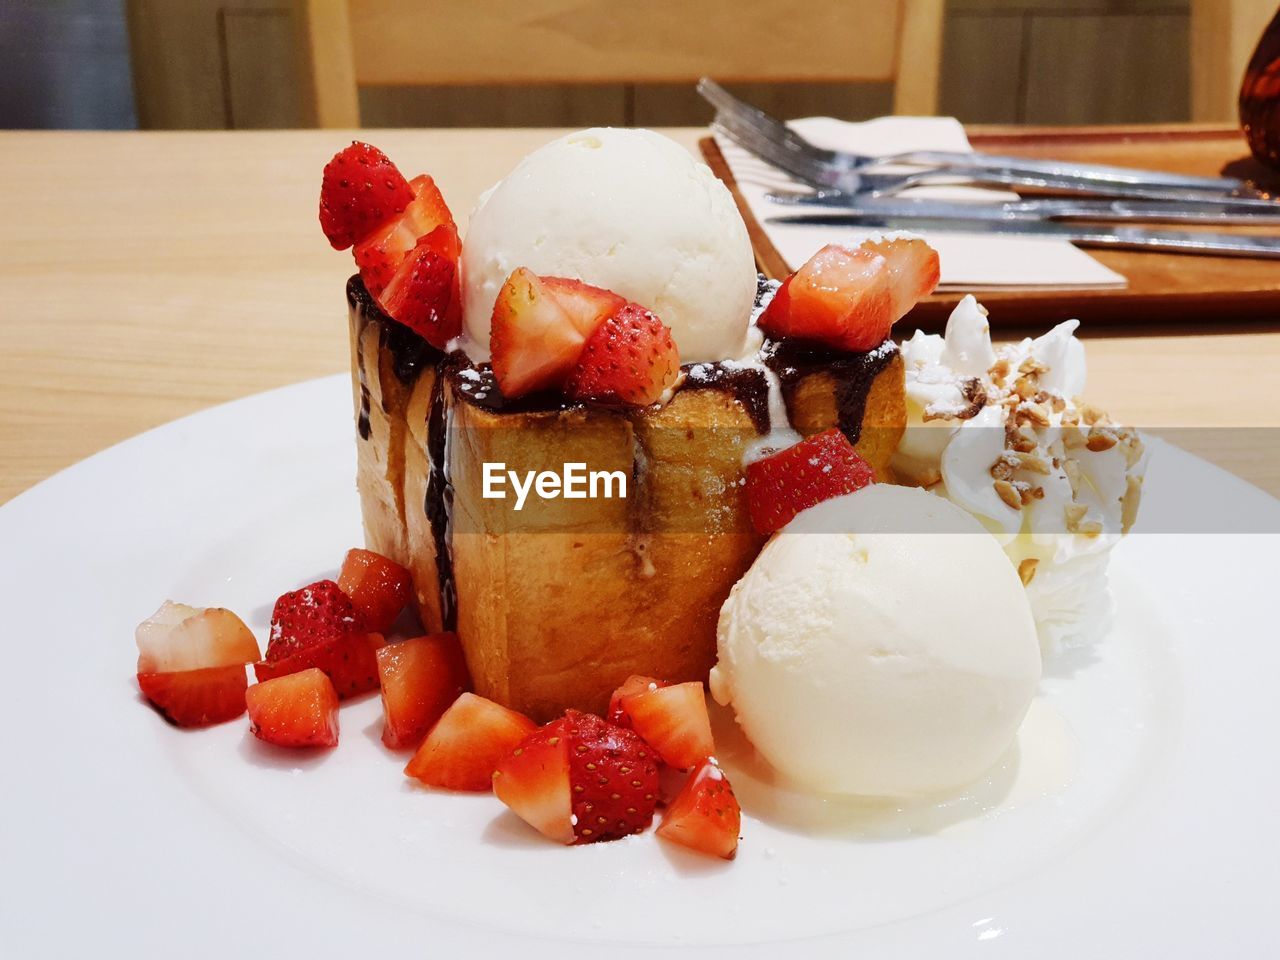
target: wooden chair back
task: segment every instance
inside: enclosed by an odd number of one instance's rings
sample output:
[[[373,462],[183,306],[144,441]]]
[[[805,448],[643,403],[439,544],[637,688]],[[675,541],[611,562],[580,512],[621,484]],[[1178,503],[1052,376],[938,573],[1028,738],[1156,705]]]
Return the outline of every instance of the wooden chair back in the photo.
[[[358,85],[479,85],[692,83],[704,74],[728,82],[893,81],[895,113],[932,115],[936,110],[944,0],[845,0],[821,4],[810,0],[648,0],[642,3],[595,0],[296,0],[305,75],[318,127],[359,127]]]

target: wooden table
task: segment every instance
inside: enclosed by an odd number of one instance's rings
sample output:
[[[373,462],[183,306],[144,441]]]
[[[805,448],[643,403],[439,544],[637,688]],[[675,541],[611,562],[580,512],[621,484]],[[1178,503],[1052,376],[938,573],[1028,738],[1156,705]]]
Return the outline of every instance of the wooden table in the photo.
[[[0,450],[0,503],[62,468],[136,433],[210,405],[285,384],[343,371],[348,365],[343,283],[352,271],[350,257],[330,250],[316,223],[316,201],[321,167],[349,137],[326,131],[189,133],[0,133]],[[1221,332],[1162,335],[1113,329],[1089,342],[1090,399],[1126,422],[1145,427],[1280,427],[1280,326],[1222,325]],[[505,174],[522,155],[559,133],[548,129],[368,131],[408,174],[431,171],[461,220],[481,190]],[[1280,451],[1251,430],[1197,432],[1195,450],[1273,493],[1280,493]],[[703,130],[666,130],[692,150]]]

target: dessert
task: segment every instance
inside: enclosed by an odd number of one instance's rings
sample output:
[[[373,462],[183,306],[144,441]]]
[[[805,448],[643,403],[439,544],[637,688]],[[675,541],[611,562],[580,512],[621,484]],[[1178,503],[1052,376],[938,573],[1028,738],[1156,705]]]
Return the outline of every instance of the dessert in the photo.
[[[930,794],[962,786],[983,774],[1010,745],[1035,692],[1041,664],[1034,626],[1021,583],[996,542],[973,518],[948,502],[911,488],[876,484],[807,509],[772,539],[724,604],[719,620],[719,661],[711,676],[711,692],[720,703],[730,706],[755,749],[788,780],[817,792],[883,796]]]
[[[1140,440],[1076,398],[1083,385],[1083,351],[1070,324],[997,352],[972,297],[958,307],[943,338],[916,334],[900,352],[891,328],[938,280],[937,254],[922,241],[900,236],[822,249],[779,285],[755,277],[745,230],[724,187],[677,146],[646,131],[586,130],[537,150],[480,201],[464,242],[431,177],[406,178],[380,150],[358,142],[338,153],[324,171],[319,220],[333,247],[351,248],[360,273],[348,283],[360,498],[368,544],[347,553],[338,576],[283,593],[275,602],[266,652],[234,613],[167,603],[137,629],[139,687],[175,726],[200,726],[248,714],[251,735],[278,748],[337,747],[341,701],[379,691],[386,751],[411,751],[403,775],[427,789],[490,793],[532,828],[560,844],[586,844],[635,836],[660,817],[656,836],[690,850],[732,860],[743,815],[717,752],[705,681],[784,781],[818,793],[905,797],[953,791],[979,778],[1007,751],[1038,688],[1043,635],[1085,630],[1108,550],[1136,513],[1144,457]]]
[[[716,610],[765,541],[747,513],[742,482],[746,461],[837,426],[874,471],[885,477],[905,419],[900,358],[889,327],[936,279],[936,257],[920,241],[887,241],[855,255],[860,270],[836,276],[825,304],[809,302],[805,339],[786,334],[789,310],[765,310],[778,287],[755,280],[744,230],[725,188],[680,148],[649,132],[588,131],[539,150],[484,198],[461,245],[462,336],[443,339],[454,300],[441,282],[433,311],[419,307],[408,329],[363,275],[348,284],[359,459],[358,479],[368,548],[410,569],[418,612],[427,631],[454,629],[461,641],[477,693],[538,720],[550,720],[570,707],[602,713],[611,691],[630,675],[651,675],[675,682],[704,680],[714,660]],[[525,476],[573,463],[627,479],[626,498],[569,501],[532,498],[521,507],[483,496],[486,463]],[[851,350],[837,332],[855,325],[871,349]],[[441,319],[434,328],[415,319],[425,312]]]
[[[956,305],[942,337],[918,332],[901,347],[906,362],[909,427],[892,464],[901,481],[925,486],[970,512],[999,538],[1025,586],[1045,649],[1098,637],[1111,609],[1106,574],[1108,553],[1136,520],[1146,463],[1145,449],[1138,432],[1117,425],[1080,397],[1085,385],[1085,348],[1074,335],[1079,321],[1065,321],[1040,337],[993,349],[985,313],[971,295]]]

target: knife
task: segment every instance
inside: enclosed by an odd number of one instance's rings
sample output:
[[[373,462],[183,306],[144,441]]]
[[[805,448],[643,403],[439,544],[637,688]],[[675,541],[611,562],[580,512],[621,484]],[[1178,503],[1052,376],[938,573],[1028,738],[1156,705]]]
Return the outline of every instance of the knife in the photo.
[[[1066,223],[1053,221],[972,217],[901,216],[867,212],[826,215],[802,215],[767,218],[766,224],[854,227],[921,232],[942,232],[1014,236],[1065,240],[1085,246],[1157,250],[1177,253],[1266,258],[1280,258],[1280,237],[1239,235],[1206,232],[1155,230],[1125,226]]]
[[[1163,201],[1099,199],[1093,200],[1042,198],[990,203],[959,202],[928,198],[912,199],[893,197],[850,197],[841,194],[841,199],[810,200],[811,194],[787,193],[768,195],[773,202],[796,207],[820,207],[847,212],[852,215],[961,218],[992,220],[1018,219],[1029,220],[1083,219],[1087,220],[1229,224],[1280,225],[1280,203],[1273,203],[1265,210],[1231,200],[1191,203]]]

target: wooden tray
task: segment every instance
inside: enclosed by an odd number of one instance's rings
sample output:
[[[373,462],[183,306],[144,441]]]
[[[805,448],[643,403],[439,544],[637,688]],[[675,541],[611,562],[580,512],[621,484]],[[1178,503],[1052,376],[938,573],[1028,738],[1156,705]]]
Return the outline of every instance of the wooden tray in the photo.
[[[1076,316],[1092,324],[1193,323],[1203,328],[1211,323],[1239,321],[1280,323],[1280,261],[1090,249],[1093,256],[1129,280],[1123,289],[1067,290],[986,290],[980,295],[997,327],[1040,326]],[[1273,188],[1275,175],[1253,161],[1239,132],[1231,127],[1181,125],[1161,127],[1028,128],[1024,127],[973,127],[968,132],[975,149],[1003,154],[1093,162],[1210,175],[1225,171]],[[713,139],[703,138],[699,147],[712,170],[728,185],[745,219],[761,271],[772,277],[785,276],[789,269],[738,191],[729,168]],[[930,296],[911,313],[911,322],[930,329],[942,323],[963,294],[950,291]]]

